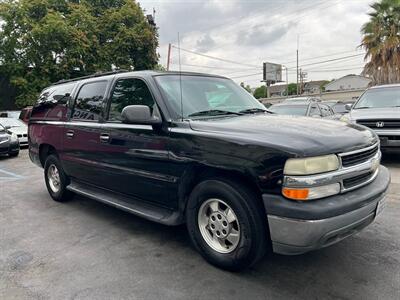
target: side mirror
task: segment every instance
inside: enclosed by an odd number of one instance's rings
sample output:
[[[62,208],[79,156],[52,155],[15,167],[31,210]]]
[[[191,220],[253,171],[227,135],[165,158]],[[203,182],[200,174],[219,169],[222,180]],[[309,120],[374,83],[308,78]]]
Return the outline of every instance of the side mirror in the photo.
[[[345,109],[348,111],[350,111],[352,107],[352,104],[345,104]]]
[[[155,125],[160,124],[163,122],[159,118],[152,116],[151,112],[149,107],[144,105],[130,105],[125,107],[122,111],[121,115],[123,123],[134,124],[151,125]]]

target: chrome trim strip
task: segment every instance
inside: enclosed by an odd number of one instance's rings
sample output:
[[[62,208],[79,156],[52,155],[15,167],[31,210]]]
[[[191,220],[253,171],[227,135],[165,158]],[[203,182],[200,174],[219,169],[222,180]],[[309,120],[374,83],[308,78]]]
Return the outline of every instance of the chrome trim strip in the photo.
[[[153,129],[152,125],[129,124],[124,123],[104,122],[103,123],[86,121],[53,121],[49,120],[45,121],[41,120],[42,121],[36,121],[34,120],[29,123],[34,124],[56,125],[65,126],[78,126],[96,128],[101,128],[108,129],[106,128],[125,129],[136,129],[149,130],[153,130]]]
[[[341,157],[351,155],[364,152],[372,149],[379,146],[379,142],[375,143],[374,145],[364,148],[352,151],[343,153],[340,153],[337,155]]]

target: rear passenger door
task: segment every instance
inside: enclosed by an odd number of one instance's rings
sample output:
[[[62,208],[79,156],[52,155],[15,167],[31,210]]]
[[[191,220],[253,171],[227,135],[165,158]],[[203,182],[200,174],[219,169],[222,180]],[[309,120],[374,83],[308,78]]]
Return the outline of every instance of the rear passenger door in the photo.
[[[105,103],[104,99],[107,92],[108,80],[99,80],[84,83],[78,89],[77,95],[75,99],[69,119],[64,126],[62,159],[64,168],[67,174],[76,179],[98,185],[102,185],[104,178],[102,174],[102,155],[103,149],[101,139],[101,132]]]
[[[105,174],[107,179],[104,187],[145,201],[154,202],[162,206],[173,207],[169,196],[176,186],[177,179],[171,175],[171,167],[168,150],[168,130],[150,125],[127,124],[122,123],[121,112],[127,105],[145,105],[149,107],[151,112],[161,118],[159,110],[155,100],[145,81],[139,78],[119,78],[114,84],[109,101],[109,113],[104,124],[103,135],[108,137],[108,141],[104,141],[103,146],[108,149],[104,153],[104,162],[107,170]]]

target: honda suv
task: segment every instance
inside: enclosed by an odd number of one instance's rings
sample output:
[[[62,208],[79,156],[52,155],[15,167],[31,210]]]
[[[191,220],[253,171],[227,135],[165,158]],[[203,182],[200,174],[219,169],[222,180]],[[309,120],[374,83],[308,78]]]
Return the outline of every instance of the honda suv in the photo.
[[[229,79],[219,76],[190,73],[142,71],[100,74],[68,81],[61,81],[45,89],[33,109],[29,123],[30,159],[44,169],[45,183],[52,199],[62,202],[67,201],[74,194],[79,194],[113,206],[144,218],[167,225],[186,224],[191,240],[198,251],[212,264],[230,270],[239,270],[255,263],[270,249],[281,254],[299,254],[331,245],[359,231],[372,222],[383,208],[385,194],[390,181],[389,171],[380,164],[379,139],[373,131],[363,126],[328,120],[273,115],[248,93]]]

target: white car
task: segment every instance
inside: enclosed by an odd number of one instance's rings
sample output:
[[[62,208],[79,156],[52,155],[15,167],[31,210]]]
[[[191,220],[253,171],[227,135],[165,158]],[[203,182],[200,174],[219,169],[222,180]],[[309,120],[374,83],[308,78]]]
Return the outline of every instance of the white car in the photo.
[[[15,134],[18,138],[21,147],[28,146],[28,126],[24,123],[18,119],[10,118],[0,118],[0,124],[9,132]]]

